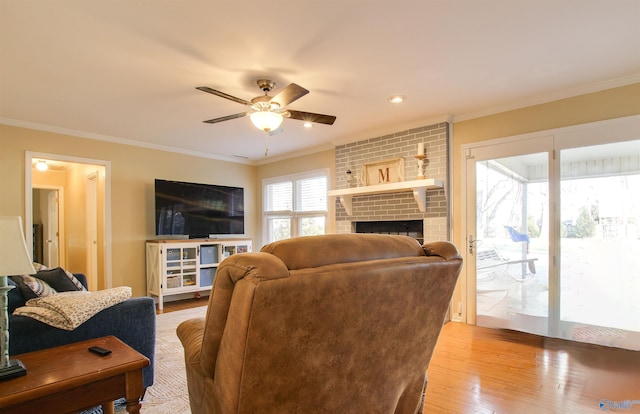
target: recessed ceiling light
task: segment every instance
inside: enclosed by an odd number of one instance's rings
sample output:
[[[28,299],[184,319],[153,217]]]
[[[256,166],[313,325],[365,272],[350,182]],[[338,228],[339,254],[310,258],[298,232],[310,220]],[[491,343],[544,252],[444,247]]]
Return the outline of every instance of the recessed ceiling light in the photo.
[[[312,128],[313,124],[310,122],[306,122],[302,125],[306,128]]]
[[[394,96],[390,96],[388,99],[389,102],[396,104],[404,102],[406,99],[406,97],[402,95],[396,95]]]
[[[35,165],[37,170],[41,171],[45,171],[48,169],[48,165],[46,161],[40,160]]]

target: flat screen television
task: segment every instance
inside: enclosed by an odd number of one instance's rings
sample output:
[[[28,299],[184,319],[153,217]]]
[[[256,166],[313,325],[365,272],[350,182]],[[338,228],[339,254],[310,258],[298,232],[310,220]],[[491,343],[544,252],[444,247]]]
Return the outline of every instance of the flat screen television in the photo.
[[[155,227],[157,236],[187,236],[191,238],[202,238],[213,237],[217,235],[239,235],[244,234],[244,189],[239,187],[233,187],[209,184],[192,183],[155,179]]]

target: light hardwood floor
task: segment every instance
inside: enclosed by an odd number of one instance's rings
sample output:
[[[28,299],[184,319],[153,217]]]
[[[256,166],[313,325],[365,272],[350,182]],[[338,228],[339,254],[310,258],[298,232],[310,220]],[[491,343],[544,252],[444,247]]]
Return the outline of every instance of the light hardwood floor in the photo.
[[[640,353],[543,337],[512,331],[491,329],[451,322],[444,326],[428,369],[429,380],[424,414],[474,414],[478,413],[515,414],[573,414],[610,412],[615,413],[640,413]],[[165,303],[164,313],[199,306],[206,306],[208,297],[199,299]],[[607,401],[613,404],[632,404],[630,408],[615,408],[611,406],[607,412],[599,407]]]
[[[425,413],[601,413],[600,403],[612,402],[637,401],[630,409],[611,409],[610,412],[640,413],[640,353],[543,337],[512,331],[491,329],[457,323],[448,323],[444,327],[430,364]]]
[[[156,314],[160,314],[165,313],[187,309],[193,308],[201,306],[206,306],[208,303],[209,296],[204,296],[197,299],[190,299],[174,301],[166,302],[163,303],[163,309],[161,312],[156,305]]]

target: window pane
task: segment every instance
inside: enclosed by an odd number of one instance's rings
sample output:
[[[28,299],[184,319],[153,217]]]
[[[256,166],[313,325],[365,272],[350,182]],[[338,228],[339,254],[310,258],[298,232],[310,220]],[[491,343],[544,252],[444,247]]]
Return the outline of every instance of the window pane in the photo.
[[[476,222],[477,228],[476,259],[476,315],[478,326],[513,329],[544,335],[548,332],[549,302],[549,275],[548,210],[549,184],[547,175],[548,167],[548,154],[543,152],[476,162]]]
[[[296,211],[327,211],[327,178],[324,176],[301,179],[296,181],[297,200],[296,201]]]
[[[561,204],[560,320],[574,324],[571,331],[572,338],[588,335],[592,339],[596,337],[595,332],[603,332],[584,327],[584,325],[593,325],[607,328],[608,339],[617,346],[634,337],[629,332],[623,333],[614,329],[640,332],[640,279],[637,274],[640,263],[640,164],[640,141],[626,142],[563,150],[561,154],[562,165]],[[596,339],[604,341],[606,336]]]
[[[267,200],[266,211],[292,211],[292,193],[293,187],[291,181],[282,182],[266,185],[266,198]]]
[[[321,235],[325,233],[325,216],[319,216],[317,217],[305,217],[300,219],[300,235],[302,236]]]
[[[288,218],[267,218],[268,223],[269,233],[269,242],[273,242],[279,240],[291,238],[291,220]]]

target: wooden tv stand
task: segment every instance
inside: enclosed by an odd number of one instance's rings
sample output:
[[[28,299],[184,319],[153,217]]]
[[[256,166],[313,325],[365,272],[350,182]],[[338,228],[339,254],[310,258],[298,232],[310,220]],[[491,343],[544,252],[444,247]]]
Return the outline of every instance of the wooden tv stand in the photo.
[[[217,267],[225,258],[235,254],[252,252],[252,240],[245,238],[212,238],[210,239],[181,239],[147,240],[146,248],[147,295],[157,298],[158,309],[163,311],[163,302],[165,296],[181,294],[198,294],[202,291],[207,291],[211,289]]]

